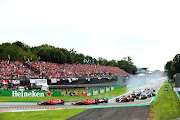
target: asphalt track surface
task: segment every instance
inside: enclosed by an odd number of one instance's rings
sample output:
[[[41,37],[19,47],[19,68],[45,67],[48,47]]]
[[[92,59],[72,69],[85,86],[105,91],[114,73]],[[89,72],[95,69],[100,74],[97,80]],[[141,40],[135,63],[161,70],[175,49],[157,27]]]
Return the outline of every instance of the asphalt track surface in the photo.
[[[149,106],[135,106],[133,107],[121,107],[105,108],[99,108],[91,109],[87,110],[82,113],[72,117],[67,120],[147,120],[147,119],[149,112]]]
[[[145,99],[146,100],[136,100],[133,102],[116,103],[115,100],[118,97],[130,95],[133,92],[131,91],[129,92],[124,94],[116,97],[112,99],[110,99],[108,103],[101,103],[97,105],[73,105],[70,103],[65,103],[65,105],[54,105],[38,106],[37,103],[17,102],[0,102],[0,112],[10,112],[29,111],[49,110],[60,109],[79,108],[93,108],[95,109],[90,109],[84,112],[69,119],[69,120],[74,119],[84,120],[88,119],[88,120],[92,119],[93,120],[95,119],[102,120],[100,119],[105,120],[113,119],[111,120],[122,119],[120,120],[126,119],[126,120],[130,118],[130,119],[135,120],[146,120],[149,112],[149,106],[151,102],[153,99],[153,97]],[[155,89],[156,92],[154,93],[157,93],[164,81],[162,78],[155,81],[149,83],[139,88],[140,89],[151,88]],[[95,117],[95,118],[93,117],[94,115]]]

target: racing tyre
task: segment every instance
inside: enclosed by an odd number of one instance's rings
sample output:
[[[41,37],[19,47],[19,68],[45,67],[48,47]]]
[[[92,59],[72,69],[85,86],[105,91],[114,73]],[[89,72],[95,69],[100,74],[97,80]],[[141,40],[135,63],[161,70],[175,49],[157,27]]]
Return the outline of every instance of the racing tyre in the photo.
[[[82,105],[82,103],[78,103],[78,105]]]
[[[94,103],[98,105],[99,103],[100,102],[96,102]]]

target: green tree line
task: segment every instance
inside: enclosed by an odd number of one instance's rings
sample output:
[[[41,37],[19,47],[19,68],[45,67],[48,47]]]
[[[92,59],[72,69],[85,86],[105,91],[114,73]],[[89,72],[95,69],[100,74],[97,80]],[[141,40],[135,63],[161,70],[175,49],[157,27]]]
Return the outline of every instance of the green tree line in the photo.
[[[20,41],[17,41],[13,43],[8,43],[8,42],[0,44],[0,59],[2,60],[6,60],[10,59],[12,61],[22,61],[20,62],[24,63],[24,55],[26,58],[26,60],[41,61],[51,62],[61,64],[67,63],[71,64],[75,63],[88,64],[97,64],[107,66],[111,66],[118,67],[131,74],[135,74],[135,73],[137,70],[137,68],[132,61],[131,56],[125,57],[121,60],[112,60],[108,61],[107,59],[101,57],[97,58],[97,59],[87,55],[86,57],[83,53],[77,53],[77,51],[73,49],[68,50],[64,48],[60,48],[45,44],[38,46],[31,47]]]
[[[173,77],[176,73],[180,73],[180,54],[176,54],[174,58],[172,59],[174,60],[168,61],[165,65],[165,72],[170,79],[173,79]]]

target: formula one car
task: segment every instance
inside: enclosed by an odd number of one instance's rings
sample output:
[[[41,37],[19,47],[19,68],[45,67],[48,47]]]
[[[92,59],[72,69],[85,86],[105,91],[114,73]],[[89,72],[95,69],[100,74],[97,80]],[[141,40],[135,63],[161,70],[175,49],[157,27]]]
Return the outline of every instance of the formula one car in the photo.
[[[65,100],[53,99],[51,100],[43,101],[39,103],[36,104],[38,105],[54,105],[59,104],[64,105]]]
[[[156,94],[152,92],[148,92],[147,91],[146,96],[149,98],[156,95]]]
[[[135,93],[133,93],[129,95],[128,97],[132,98],[130,97],[135,98],[136,98],[136,97]]]
[[[130,102],[130,101],[134,102],[134,98],[132,97],[126,97],[124,96],[120,98],[116,98],[116,102]]]
[[[147,95],[141,94],[139,95],[138,96],[137,94],[136,99],[140,100],[145,99],[147,99]]]
[[[98,98],[96,99],[95,100],[99,103],[108,103],[108,98]]]
[[[143,90],[146,91],[154,92],[156,91],[152,88],[153,89],[147,88]]]
[[[133,94],[137,93],[142,94],[140,93],[145,93],[145,90],[139,89],[135,89],[137,90],[133,90],[132,93]]]
[[[92,104],[96,104],[100,103],[96,100],[90,99],[86,99],[88,100],[77,101],[74,103],[71,104],[74,105],[86,105]]]

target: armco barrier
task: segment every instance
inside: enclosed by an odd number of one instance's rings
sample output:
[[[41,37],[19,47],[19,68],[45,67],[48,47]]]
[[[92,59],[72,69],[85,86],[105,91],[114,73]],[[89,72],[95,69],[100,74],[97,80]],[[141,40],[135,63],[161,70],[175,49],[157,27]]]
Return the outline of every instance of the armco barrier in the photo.
[[[61,91],[1,91],[1,96],[5,96],[20,97],[48,97],[61,96]]]

